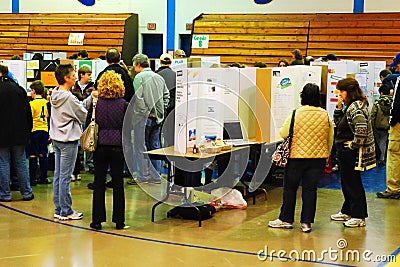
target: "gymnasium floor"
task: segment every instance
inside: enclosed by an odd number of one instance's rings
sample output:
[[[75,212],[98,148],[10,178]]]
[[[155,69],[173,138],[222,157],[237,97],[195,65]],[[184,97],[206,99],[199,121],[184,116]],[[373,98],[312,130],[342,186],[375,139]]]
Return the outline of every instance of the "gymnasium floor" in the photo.
[[[19,192],[13,192],[13,201],[9,203],[0,203],[0,240],[2,247],[0,251],[0,266],[139,266],[264,266],[268,265],[273,266],[400,266],[400,200],[376,199],[374,192],[385,190],[385,171],[383,167],[363,173],[363,179],[366,186],[369,215],[366,227],[353,229],[344,228],[340,222],[331,221],[329,215],[339,211],[343,200],[339,185],[338,174],[325,175],[320,183],[316,220],[311,233],[301,233],[299,222],[295,222],[295,228],[291,230],[267,228],[267,221],[277,219],[281,202],[282,188],[269,189],[267,202],[261,194],[254,205],[249,201],[248,210],[223,210],[216,213],[214,217],[203,222],[203,226],[199,228],[197,222],[166,218],[166,213],[171,207],[162,204],[156,211],[156,222],[151,223],[151,207],[156,201],[149,197],[136,185],[126,185],[126,223],[130,228],[116,231],[112,222],[103,223],[103,231],[93,231],[88,227],[91,220],[91,191],[86,186],[92,179],[92,175],[84,174],[82,182],[72,182],[73,208],[85,213],[83,220],[61,222],[53,219],[52,185],[38,185],[34,187],[35,199],[28,202],[22,201]],[[111,218],[111,205],[112,189],[107,189],[108,218]],[[296,219],[299,219],[301,201],[297,202]],[[392,262],[381,263],[383,257]],[[285,256],[278,259],[278,252]]]

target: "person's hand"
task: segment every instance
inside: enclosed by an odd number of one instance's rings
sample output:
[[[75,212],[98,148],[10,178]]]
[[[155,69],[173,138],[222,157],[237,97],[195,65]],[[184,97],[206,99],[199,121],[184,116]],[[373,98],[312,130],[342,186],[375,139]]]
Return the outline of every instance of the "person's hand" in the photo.
[[[348,148],[351,149],[350,145],[352,141],[347,141],[345,142],[344,143],[344,148]]]
[[[337,106],[338,109],[342,109],[343,104],[343,100],[339,95]]]
[[[92,93],[91,92],[93,98],[98,98],[98,91],[97,90],[93,90]]]

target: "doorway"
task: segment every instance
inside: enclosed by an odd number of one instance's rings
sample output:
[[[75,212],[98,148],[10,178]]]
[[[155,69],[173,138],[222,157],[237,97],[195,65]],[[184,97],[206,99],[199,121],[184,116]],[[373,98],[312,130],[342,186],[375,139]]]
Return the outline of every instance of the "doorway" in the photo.
[[[191,34],[180,34],[180,49],[184,50],[187,57],[191,56],[190,55],[191,49]]]
[[[143,43],[142,53],[146,55],[150,58],[159,58],[163,52],[163,34],[142,34],[142,41],[143,39],[142,45]]]

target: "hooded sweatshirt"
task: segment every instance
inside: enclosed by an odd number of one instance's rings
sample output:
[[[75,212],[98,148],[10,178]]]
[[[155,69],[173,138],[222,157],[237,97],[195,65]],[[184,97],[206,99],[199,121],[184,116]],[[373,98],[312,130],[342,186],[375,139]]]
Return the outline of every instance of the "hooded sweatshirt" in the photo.
[[[79,140],[82,133],[82,129],[81,125],[85,123],[86,118],[87,114],[87,108],[90,104],[92,100],[91,96],[83,101],[85,102],[81,102],[69,91],[59,90],[59,86],[53,89],[50,101],[51,103],[51,110],[50,129],[49,134],[52,139],[61,142],[66,142],[75,141]]]

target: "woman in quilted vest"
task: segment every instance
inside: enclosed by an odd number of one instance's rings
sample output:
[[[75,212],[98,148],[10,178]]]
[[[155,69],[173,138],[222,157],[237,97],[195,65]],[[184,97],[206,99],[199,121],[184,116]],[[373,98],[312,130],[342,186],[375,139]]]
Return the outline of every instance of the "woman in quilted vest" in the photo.
[[[120,75],[111,70],[104,73],[98,81],[98,100],[95,111],[95,119],[99,127],[97,148],[94,154],[94,161],[95,171],[93,187],[92,222],[89,227],[99,230],[102,229],[101,223],[106,221],[105,193],[107,172],[108,166],[110,166],[110,173],[112,178],[113,198],[113,211],[112,220],[116,225],[116,229],[123,229],[125,226],[125,202],[123,182],[124,157],[122,146],[122,129],[125,112],[128,104],[124,99],[125,89],[123,81]]]
[[[334,120],[336,125],[337,133],[335,141],[339,160],[342,190],[345,200],[339,213],[331,215],[331,219],[337,221],[344,221],[344,226],[349,227],[362,227],[366,225],[364,219],[368,217],[365,191],[361,179],[361,171],[370,169],[376,166],[376,162],[374,138],[368,110],[368,101],[358,83],[354,78],[347,78],[339,81],[336,87],[339,91],[339,100],[334,113]],[[343,103],[346,107],[343,111]]]
[[[314,221],[316,209],[317,191],[317,184],[322,175],[333,144],[334,126],[326,110],[320,108],[320,92],[319,88],[316,84],[308,83],[304,87],[301,93],[301,108],[296,110],[294,121],[292,142],[290,150],[290,158],[286,166],[285,170],[283,190],[283,203],[281,207],[281,211],[278,219],[269,222],[268,227],[292,229],[293,227],[297,190],[301,181],[302,184],[302,209],[300,221],[302,232],[311,232],[311,225]],[[289,131],[292,115],[291,113],[280,130],[281,137],[285,138],[289,135]]]

